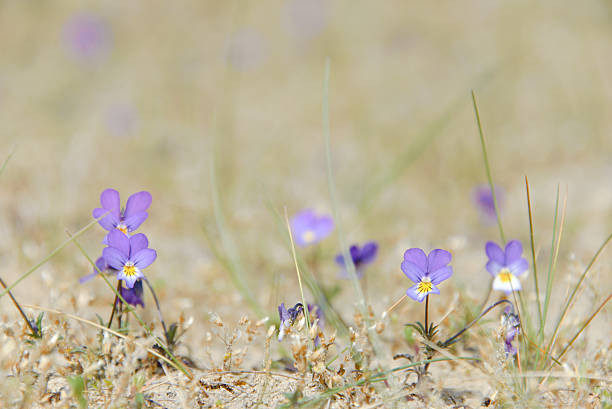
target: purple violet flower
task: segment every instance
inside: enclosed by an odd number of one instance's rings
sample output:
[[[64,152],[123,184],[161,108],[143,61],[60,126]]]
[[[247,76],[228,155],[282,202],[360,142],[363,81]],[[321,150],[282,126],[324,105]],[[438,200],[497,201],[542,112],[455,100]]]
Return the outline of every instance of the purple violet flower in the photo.
[[[290,223],[294,238],[295,241],[299,246],[304,247],[318,242],[330,234],[334,227],[333,219],[327,215],[318,215],[312,210],[306,209],[293,216]]]
[[[278,339],[280,343],[289,330],[297,320],[303,312],[303,308],[302,303],[297,303],[294,307],[287,309],[282,302],[278,307],[280,322]],[[313,309],[315,309],[316,317],[318,320],[318,327],[323,328],[325,322],[323,313],[320,307],[315,304],[307,304],[309,313],[312,313]],[[318,343],[318,335],[314,342],[316,346]]]
[[[136,281],[144,277],[142,270],[154,262],[157,256],[155,250],[148,248],[148,240],[144,234],[140,233],[129,238],[119,230],[115,229],[110,232],[108,236],[108,244],[110,245],[103,250],[103,256],[112,268],[118,270],[117,279],[125,281],[126,285],[129,289],[133,288]]]
[[[63,32],[63,39],[68,50],[72,56],[76,59],[86,63],[92,63],[97,62],[105,58],[110,48],[111,42],[111,34],[107,23],[100,17],[94,14],[86,13],[80,13],[72,16],[65,24]]]
[[[143,294],[143,287],[142,280],[138,279],[134,284],[135,285],[131,288],[120,287],[120,291],[121,295],[126,302],[131,305],[135,306],[139,305],[144,307]],[[122,302],[119,298],[118,301],[120,303]]]
[[[284,337],[289,329],[294,323],[298,317],[303,311],[303,307],[301,303],[297,303],[294,307],[287,309],[282,302],[278,308],[280,320],[279,332],[278,339],[280,343]]]
[[[111,268],[103,257],[99,257],[96,261],[92,273],[87,275],[80,278],[79,281],[82,284],[92,279],[101,272],[110,274],[112,273],[116,274],[117,271]]]
[[[473,196],[474,202],[483,217],[484,221],[489,222],[493,222],[497,219],[492,192],[489,185],[479,185],[474,189]],[[495,192],[500,212],[504,196],[504,190],[498,187],[495,187]]]
[[[406,293],[409,297],[417,301],[422,302],[429,293],[440,294],[437,285],[452,276],[452,267],[448,266],[452,257],[450,252],[440,249],[432,250],[427,257],[421,248],[410,248],[404,254],[404,260],[400,266],[405,275],[416,284],[408,289]]]
[[[513,313],[511,307],[507,307],[504,312],[502,316],[502,324],[505,329],[506,334],[504,338],[504,345],[506,353],[506,356],[512,356],[516,355],[517,351],[516,347],[512,343],[515,338],[520,332],[520,321],[518,315]]]
[[[350,246],[350,255],[354,265],[356,274],[358,278],[362,278],[363,276],[365,266],[373,262],[376,258],[378,250],[378,244],[374,241],[365,243],[362,247],[355,245]],[[347,271],[343,254],[340,253],[336,256],[335,261],[342,269],[340,273],[341,278],[347,279],[350,278]]]
[[[102,192],[100,198],[101,208],[94,209],[92,213],[93,217],[97,219],[106,213],[109,213],[98,222],[106,230],[110,232],[116,229],[128,236],[140,226],[145,221],[148,216],[147,210],[151,204],[152,200],[151,194],[145,190],[131,195],[128,199],[124,211],[120,206],[120,195],[115,189],[107,189]],[[103,242],[104,244],[108,244],[109,233]]]
[[[513,240],[507,243],[504,251],[495,243],[490,241],[486,243],[485,250],[489,260],[486,265],[487,271],[494,277],[493,286],[493,290],[503,291],[508,294],[522,289],[519,277],[523,276],[528,271],[528,264],[526,259],[521,257],[523,249],[521,243],[517,240]]]
[[[120,289],[120,293],[127,303],[134,306],[140,305],[144,308],[143,293],[143,288],[141,280],[139,278],[135,283],[133,289],[122,287]],[[79,281],[82,284],[90,280],[101,272],[104,273],[117,275],[119,271],[113,268],[109,265],[104,257],[100,257],[96,260],[95,264],[97,268],[93,268],[93,272],[90,274],[80,278]],[[119,298],[117,301],[120,303],[122,302]]]

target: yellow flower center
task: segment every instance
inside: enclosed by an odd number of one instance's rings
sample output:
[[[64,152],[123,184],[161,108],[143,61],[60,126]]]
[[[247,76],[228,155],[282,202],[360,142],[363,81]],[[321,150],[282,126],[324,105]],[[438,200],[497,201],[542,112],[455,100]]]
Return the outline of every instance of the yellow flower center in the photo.
[[[116,228],[125,234],[128,235],[128,229],[126,225],[122,223],[121,223],[117,225]]]
[[[419,281],[417,288],[417,292],[420,294],[425,294],[431,292],[433,289],[433,285],[431,282],[429,277],[424,277],[420,283]]]
[[[513,277],[512,273],[510,273],[508,269],[502,269],[498,275],[499,278],[502,283],[511,283]]]
[[[310,243],[314,241],[316,237],[314,232],[310,230],[306,230],[302,235],[302,240],[306,243]]]
[[[137,274],[137,270],[135,266],[130,262],[129,262],[125,264],[123,268],[123,272],[126,277],[130,277],[135,275]]]

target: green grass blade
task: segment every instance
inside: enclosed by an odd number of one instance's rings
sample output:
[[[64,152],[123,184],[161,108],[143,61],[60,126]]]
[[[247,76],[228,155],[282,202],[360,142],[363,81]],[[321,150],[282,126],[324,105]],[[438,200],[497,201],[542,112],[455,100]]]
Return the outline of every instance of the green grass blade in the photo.
[[[377,169],[373,169],[372,173],[379,172],[372,182],[370,182],[364,190],[363,196],[359,201],[358,209],[360,214],[366,211],[383,192],[404,173],[406,169],[418,159],[426,150],[443,132],[462,111],[465,106],[465,96],[462,94],[449,103],[439,116],[418,132],[413,137],[414,142],[409,146],[401,151],[395,158],[389,160],[389,164],[383,167],[381,171]],[[482,74],[474,81],[478,87],[483,87],[488,85],[494,78],[497,71],[497,67],[488,70]]]
[[[560,360],[563,356],[572,345],[575,341],[586,328],[599,313],[603,308],[612,298],[612,294],[610,294],[602,303],[596,311],[588,318],[580,329],[575,335],[568,343],[560,353],[556,360]]]
[[[14,153],[14,146],[11,150],[11,151],[7,156],[3,162],[2,166],[0,168],[0,175],[2,175],[9,161],[13,155]]]
[[[296,270],[300,292],[301,299],[303,312],[305,318],[306,324],[307,329],[310,330],[311,325],[310,320],[310,315],[307,302],[306,302],[303,289],[302,280],[296,253],[294,240],[293,239],[293,235],[291,230],[291,226],[289,220],[286,207],[284,207],[284,216],[289,237],[290,238],[292,254]],[[309,344],[311,340],[308,334]]]
[[[559,330],[562,323],[567,315],[569,309],[573,302],[578,290],[584,281],[588,273],[603,251],[607,245],[612,239],[612,234],[610,234],[605,240],[594,255],[585,269],[576,285],[574,287],[571,294],[566,301],[562,312],[556,324],[552,335],[549,343],[547,347],[546,351],[547,357],[551,353]]]
[[[557,224],[559,204],[560,188],[561,187],[557,186],[554,217],[553,222],[553,232],[551,242],[551,246],[549,264],[547,274],[546,291],[542,315],[542,325],[540,329],[540,338],[542,337],[545,331],[545,325],[552,291],[552,287],[554,276],[554,268],[556,264],[556,250],[555,252],[558,232]]]
[[[328,57],[326,61],[323,89],[323,107],[322,111],[323,123],[323,130],[325,145],[326,158],[327,178],[333,215],[335,223],[341,250],[345,261],[345,266],[351,281],[359,309],[365,319],[367,316],[366,305],[364,295],[358,278],[356,272],[345,237],[340,216],[336,188],[333,175],[330,141],[329,99],[330,60]]]
[[[539,326],[538,332],[541,333],[543,325],[542,307],[541,302],[539,290],[539,284],[538,279],[536,257],[535,246],[534,231],[532,213],[532,209],[530,197],[530,193],[529,184],[527,176],[525,176],[526,193],[528,212],[529,217],[530,237],[530,243],[532,259],[533,273],[536,296],[537,306],[538,310]]]
[[[296,254],[297,262],[305,284],[311,292],[314,298],[314,302],[322,309],[327,322],[336,329],[342,335],[348,334],[348,327],[339,314],[327,298],[321,286],[315,276],[310,270],[298,252]],[[274,217],[279,234],[283,237],[288,251],[291,252],[291,242],[286,228],[279,211],[273,205],[269,200],[266,200],[267,207]]]
[[[482,125],[479,111],[476,99],[475,93],[472,89],[471,95],[472,97],[473,106],[478,127],[485,169],[489,186],[491,190],[497,222],[502,243],[505,245],[506,241],[501,219],[497,197],[491,171],[485,140],[485,136]]]
[[[34,266],[24,273],[14,282],[5,289],[0,293],[0,299],[15,287],[22,281],[37,270],[40,267],[57,254],[69,244],[79,237],[88,230],[92,227],[97,224],[99,220],[106,216],[106,213],[99,218],[93,220],[84,227],[78,231],[68,239],[66,240]]]
[[[226,266],[228,266],[228,272],[232,281],[252,310],[261,318],[266,315],[262,307],[253,295],[247,282],[244,268],[234,241],[229,230],[226,225],[225,219],[223,213],[216,176],[214,159],[211,154],[210,165],[210,172],[211,194],[216,225],[218,231],[221,239],[221,244],[225,254]]]
[[[189,379],[193,379],[193,375],[187,370],[183,364],[179,362],[173,354],[159,337],[155,336],[150,329],[135,310],[134,308],[127,308],[125,311],[132,314],[149,337],[153,338],[157,344],[161,347],[173,363],[174,367],[185,374]],[[115,296],[123,302],[127,306],[129,305],[114,285],[110,283],[109,279],[106,276],[97,266],[93,260],[79,243],[74,236],[70,236],[73,237],[73,242],[88,261],[95,269],[100,277],[104,280],[109,288],[114,292]],[[69,237],[70,233],[68,233]]]
[[[333,388],[330,388],[318,395],[313,397],[306,397],[296,402],[280,405],[279,408],[293,408],[295,407],[302,408],[314,406],[321,403],[326,400],[331,398],[335,395],[348,389],[370,383],[382,382],[386,380],[390,374],[407,369],[431,363],[447,361],[466,360],[479,361],[479,358],[467,357],[459,357],[449,358],[443,357],[420,361],[386,370],[375,373],[373,375],[345,385]]]

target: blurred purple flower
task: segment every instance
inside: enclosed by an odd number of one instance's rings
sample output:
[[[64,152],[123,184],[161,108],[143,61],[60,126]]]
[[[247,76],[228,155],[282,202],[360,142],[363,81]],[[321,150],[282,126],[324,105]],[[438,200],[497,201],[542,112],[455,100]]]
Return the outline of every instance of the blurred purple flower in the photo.
[[[409,297],[417,301],[422,302],[429,293],[440,294],[437,285],[452,276],[452,267],[448,266],[452,257],[448,251],[440,249],[432,250],[427,257],[421,248],[411,248],[406,251],[404,255],[404,260],[400,266],[405,275],[416,284],[408,289],[406,293]]]
[[[110,245],[103,250],[103,256],[106,260],[109,266],[118,271],[117,280],[123,280],[128,288],[133,288],[136,281],[144,277],[142,270],[154,262],[157,256],[156,251],[152,249],[148,248],[148,241],[145,235],[140,233],[128,238],[125,234],[115,229],[110,232],[108,236],[108,244]]]
[[[132,105],[123,103],[117,103],[109,106],[105,114],[105,123],[107,131],[113,136],[118,137],[125,137],[133,134],[137,128],[138,118],[138,114]]]
[[[493,289],[509,294],[513,291],[521,290],[521,284],[519,278],[527,272],[528,268],[528,263],[526,259],[521,257],[523,249],[521,243],[517,240],[513,240],[507,243],[504,251],[495,243],[491,241],[486,243],[485,250],[489,260],[486,265],[487,271],[495,278],[493,282]]]
[[[326,0],[289,0],[286,4],[286,12],[287,24],[297,39],[308,41],[322,32],[328,24],[329,14],[329,2]]]
[[[495,221],[497,216],[496,215],[492,192],[489,185],[479,185],[474,189],[473,194],[474,202],[484,221],[489,223]],[[496,197],[500,212],[501,212],[502,205],[504,198],[504,190],[496,186],[495,191]]]
[[[134,306],[140,305],[144,308],[143,293],[143,287],[140,279],[135,282],[135,283],[132,289],[123,287],[120,288],[120,293],[127,303]],[[98,269],[94,268],[92,273],[83,277],[78,281],[82,284],[88,281],[100,273],[99,272],[116,275],[119,271],[111,267],[106,261],[105,257],[100,257],[96,260],[95,264]],[[122,302],[119,298],[117,302],[121,303]]]
[[[374,241],[365,243],[361,248],[357,245],[352,245],[349,250],[355,269],[358,278],[362,278],[365,266],[373,262],[376,258],[378,250],[378,244]],[[342,268],[340,272],[340,277],[346,279],[350,278],[346,269],[344,257],[340,252],[335,259],[336,263]]]
[[[106,57],[110,48],[111,42],[111,35],[109,27],[105,20],[98,16],[90,13],[78,13],[69,18],[64,26],[63,33],[63,40],[69,52],[74,58],[83,62],[90,63],[98,62]]]
[[[249,28],[242,28],[235,32],[231,37],[229,44],[227,58],[232,67],[243,72],[254,70],[260,67],[263,63],[265,59],[265,43],[263,38],[259,32]]]
[[[300,212],[293,217],[290,222],[293,235],[295,241],[299,246],[304,247],[318,242],[330,234],[334,227],[333,219],[327,215],[317,215],[313,210],[307,209]]]
[[[152,197],[150,193],[146,191],[142,191],[131,195],[128,199],[124,211],[120,207],[120,197],[118,192],[113,189],[105,189],[100,196],[100,201],[102,208],[97,208],[93,210],[92,215],[96,219],[109,212],[106,216],[101,219],[99,223],[103,228],[110,232],[118,230],[129,236],[130,233],[134,231],[145,221],[148,216],[147,210],[152,202]],[[103,243],[108,244],[107,240],[109,236],[107,235]]]

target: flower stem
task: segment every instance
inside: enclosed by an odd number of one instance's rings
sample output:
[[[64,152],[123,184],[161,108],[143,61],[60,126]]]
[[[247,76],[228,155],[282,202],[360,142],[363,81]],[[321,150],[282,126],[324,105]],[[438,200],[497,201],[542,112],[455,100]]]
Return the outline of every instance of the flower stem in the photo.
[[[117,287],[117,293],[114,300],[113,305],[113,306],[109,320],[107,326],[107,328],[111,328],[112,323],[117,307],[117,306],[119,299],[119,294],[121,290],[121,283],[122,283],[119,279]]]
[[[40,337],[39,329],[35,329],[25,313],[20,306],[10,291],[8,291],[8,294],[15,306],[18,310],[23,319],[32,332],[32,335],[36,337]],[[0,277],[0,283],[5,290],[7,287],[3,280]]]
[[[497,306],[503,303],[508,303],[511,307],[514,312],[514,304],[510,301],[506,299],[501,299],[503,300],[498,301],[491,305],[487,308],[478,316],[471,322],[453,336],[448,339],[442,343],[442,347],[446,347],[450,345],[459,337],[477,322],[485,315],[491,310]]]
[[[167,327],[159,304],[158,299],[154,290],[152,286],[146,277],[144,277],[143,280],[146,283],[150,290],[155,302],[159,317],[160,322],[161,322],[168,347],[169,348],[171,349],[172,347],[170,340],[169,340]]]
[[[428,340],[429,340],[429,336],[428,319],[428,310],[429,300],[429,296],[427,293],[426,297],[425,310],[425,332],[426,330]]]

